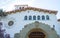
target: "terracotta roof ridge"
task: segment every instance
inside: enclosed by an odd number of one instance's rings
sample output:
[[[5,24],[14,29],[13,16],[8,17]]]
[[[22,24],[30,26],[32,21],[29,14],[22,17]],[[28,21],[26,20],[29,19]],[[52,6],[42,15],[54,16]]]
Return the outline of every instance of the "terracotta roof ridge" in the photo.
[[[27,8],[33,8],[45,10],[52,11],[56,11],[59,12],[56,10],[52,10],[40,8],[32,7],[27,6],[29,7]]]
[[[39,11],[40,12],[41,11],[51,13],[57,14],[58,11],[49,10],[40,8],[31,7],[27,7],[25,8],[24,8],[16,10],[8,11],[8,13],[12,13],[24,11],[29,10]]]
[[[60,19],[56,20],[60,22]]]

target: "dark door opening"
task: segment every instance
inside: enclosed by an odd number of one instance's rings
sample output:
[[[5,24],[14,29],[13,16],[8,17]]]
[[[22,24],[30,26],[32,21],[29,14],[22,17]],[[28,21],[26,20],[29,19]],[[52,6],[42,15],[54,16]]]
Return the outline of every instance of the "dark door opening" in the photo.
[[[29,38],[45,38],[45,34],[42,32],[32,32],[29,34]]]

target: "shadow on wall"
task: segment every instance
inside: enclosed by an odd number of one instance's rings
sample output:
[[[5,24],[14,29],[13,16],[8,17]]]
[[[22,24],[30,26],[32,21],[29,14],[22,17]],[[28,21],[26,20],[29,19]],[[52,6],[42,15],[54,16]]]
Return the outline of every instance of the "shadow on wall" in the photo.
[[[0,38],[10,38],[10,34],[3,34],[5,33],[5,29],[2,30],[2,25],[3,25],[1,21],[0,24]]]

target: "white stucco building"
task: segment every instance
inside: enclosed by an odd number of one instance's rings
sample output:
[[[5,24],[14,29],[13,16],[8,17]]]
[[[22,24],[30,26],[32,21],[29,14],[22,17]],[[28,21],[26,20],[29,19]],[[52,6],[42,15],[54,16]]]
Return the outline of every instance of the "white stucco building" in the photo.
[[[56,14],[57,14],[57,11],[54,10],[47,10],[47,9],[38,8],[36,7],[36,8],[35,7],[31,7],[27,5],[16,5],[15,7],[16,7],[15,10],[10,11],[6,12],[7,13],[7,16],[6,17],[1,17],[0,22],[3,22],[3,29],[6,29],[6,33],[10,34],[11,38],[17,38],[18,37],[18,38],[34,38],[35,37],[35,38],[59,38],[60,35],[60,20],[57,19]],[[35,33],[36,37],[34,35],[33,33],[35,32],[36,34]],[[42,35],[38,36],[40,34],[42,33]],[[33,34],[33,35],[32,34]],[[37,34],[37,35],[36,35]]]

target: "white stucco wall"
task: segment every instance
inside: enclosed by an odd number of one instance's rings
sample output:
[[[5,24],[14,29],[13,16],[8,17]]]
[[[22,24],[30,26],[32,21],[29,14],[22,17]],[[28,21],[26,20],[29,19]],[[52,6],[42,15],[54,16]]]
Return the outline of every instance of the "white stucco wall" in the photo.
[[[15,33],[19,33],[20,31],[20,29],[21,31],[23,27],[24,29],[24,25],[37,21],[47,24],[51,26],[52,29],[53,25],[55,25],[55,29],[58,35],[59,34],[60,34],[59,28],[60,28],[59,24],[57,22],[57,18],[55,14],[52,14],[40,12],[31,10],[27,10],[28,11],[23,11],[19,13],[19,12],[11,14],[7,14],[9,15],[5,18],[2,18],[1,22],[2,20],[3,22],[3,26],[6,30],[6,33],[8,33],[12,36],[10,37],[13,37]],[[41,15],[39,16],[45,15],[43,16],[49,15],[50,19],[51,20],[41,20],[43,19],[39,20],[24,20],[24,16],[26,15],[28,16],[32,15],[30,16],[37,15],[35,16]],[[15,21],[14,22],[13,26],[9,27],[11,26],[8,26],[8,22],[11,20]],[[27,12],[29,11],[29,13]]]

